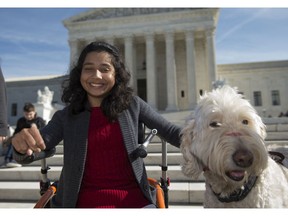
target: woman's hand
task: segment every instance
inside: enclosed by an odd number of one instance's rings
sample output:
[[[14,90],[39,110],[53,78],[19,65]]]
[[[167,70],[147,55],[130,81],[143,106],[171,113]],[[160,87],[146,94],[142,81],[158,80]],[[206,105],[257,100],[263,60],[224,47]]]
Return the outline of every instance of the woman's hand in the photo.
[[[12,144],[17,152],[21,153],[22,154],[32,155],[34,151],[35,152],[40,152],[46,148],[45,144],[40,133],[40,132],[37,127],[36,124],[32,124],[30,128],[26,128],[22,129],[19,133],[15,134],[12,139]]]

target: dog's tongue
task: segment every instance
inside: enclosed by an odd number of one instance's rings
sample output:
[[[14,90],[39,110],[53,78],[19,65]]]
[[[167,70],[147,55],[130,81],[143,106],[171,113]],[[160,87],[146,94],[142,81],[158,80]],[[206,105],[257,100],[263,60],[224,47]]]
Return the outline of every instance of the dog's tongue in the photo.
[[[229,172],[230,177],[232,177],[232,179],[239,181],[243,179],[245,175],[245,172],[244,171],[240,171],[237,170]]]

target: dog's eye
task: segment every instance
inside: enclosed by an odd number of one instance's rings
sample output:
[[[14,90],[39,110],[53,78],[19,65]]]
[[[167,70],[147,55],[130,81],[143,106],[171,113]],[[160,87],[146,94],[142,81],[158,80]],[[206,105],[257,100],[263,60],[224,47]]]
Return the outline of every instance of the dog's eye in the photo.
[[[208,125],[214,128],[222,126],[221,125],[221,123],[217,122],[212,122]]]
[[[241,122],[245,125],[248,125],[249,121],[248,123],[248,120],[244,119],[246,120],[244,120]]]

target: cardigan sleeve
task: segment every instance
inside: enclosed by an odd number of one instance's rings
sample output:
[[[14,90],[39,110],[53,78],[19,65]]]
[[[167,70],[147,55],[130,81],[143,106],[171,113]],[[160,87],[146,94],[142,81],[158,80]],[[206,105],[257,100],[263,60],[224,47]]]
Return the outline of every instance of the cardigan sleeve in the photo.
[[[65,107],[63,110],[59,110],[56,112],[55,113],[52,118],[48,123],[48,124],[41,129],[40,132],[44,141],[46,145],[46,148],[49,149],[53,148],[60,143],[63,139],[64,124],[64,120],[66,116],[67,112],[67,110]]]
[[[143,122],[148,128],[153,129],[157,129],[158,133],[158,135],[169,143],[179,148],[181,143],[181,133],[182,127],[177,125],[170,122],[157,112],[148,104],[138,97],[135,97],[140,106],[139,120]]]

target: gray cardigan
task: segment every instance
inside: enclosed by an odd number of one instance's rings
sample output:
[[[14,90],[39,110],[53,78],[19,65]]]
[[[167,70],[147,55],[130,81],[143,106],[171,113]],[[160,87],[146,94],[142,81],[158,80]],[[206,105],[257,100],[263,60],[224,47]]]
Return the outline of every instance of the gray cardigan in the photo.
[[[63,110],[56,112],[51,120],[41,131],[41,133],[46,145],[46,149],[50,149],[54,147],[63,140],[64,150],[64,163],[59,181],[56,196],[53,198],[52,207],[59,207],[72,208],[76,206],[78,196],[84,171],[87,149],[87,141],[90,113],[89,108],[77,115],[70,115],[66,106]],[[181,127],[175,125],[169,122],[165,119],[140,98],[135,96],[132,101],[130,107],[119,115],[118,119],[123,136],[124,142],[129,157],[138,146],[138,125],[139,121],[144,123],[146,127],[153,129],[153,128],[157,129],[159,135],[174,146],[179,147],[180,145],[180,137]],[[151,203],[156,204],[155,195],[149,186],[143,159],[139,158],[135,159],[130,159],[135,176],[144,195]],[[16,161],[20,162],[24,160],[25,156],[14,152]]]

